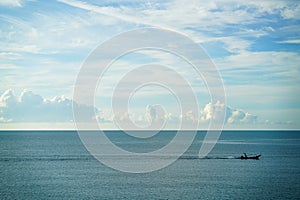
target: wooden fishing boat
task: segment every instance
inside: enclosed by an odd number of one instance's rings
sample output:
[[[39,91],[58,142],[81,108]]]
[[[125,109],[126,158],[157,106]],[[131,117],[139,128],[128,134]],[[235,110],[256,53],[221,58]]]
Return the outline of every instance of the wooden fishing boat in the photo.
[[[259,159],[261,155],[260,154],[256,155],[252,155],[248,156],[245,152],[240,158],[244,160],[249,159],[253,159],[258,160]]]

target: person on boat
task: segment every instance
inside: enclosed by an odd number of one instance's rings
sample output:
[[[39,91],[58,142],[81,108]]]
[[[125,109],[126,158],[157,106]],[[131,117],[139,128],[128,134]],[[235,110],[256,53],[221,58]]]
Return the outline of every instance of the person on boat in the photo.
[[[247,154],[245,153],[243,153],[245,159],[246,157],[247,159]]]

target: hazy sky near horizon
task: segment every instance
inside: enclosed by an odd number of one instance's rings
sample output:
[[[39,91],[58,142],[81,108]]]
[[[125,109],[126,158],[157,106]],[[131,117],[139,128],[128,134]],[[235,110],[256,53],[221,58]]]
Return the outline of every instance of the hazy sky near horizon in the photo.
[[[210,102],[210,96],[203,79],[194,73],[190,66],[174,55],[161,51],[139,51],[123,57],[116,61],[104,76],[102,88],[98,88],[95,97],[95,105],[82,107],[91,118],[95,118],[107,129],[116,128],[112,119],[131,120],[142,126],[149,124],[149,118],[156,118],[161,110],[160,104],[164,107],[164,119],[167,123],[165,128],[175,128],[181,118],[200,124],[199,128],[205,129],[212,118],[216,117],[214,111],[226,107],[225,128],[234,129],[300,129],[300,123],[300,33],[300,2],[292,0],[259,0],[255,1],[221,0],[204,1],[192,0],[157,1],[153,0],[143,1],[130,0],[126,1],[112,0],[56,0],[43,1],[35,0],[0,0],[0,7],[0,125],[0,129],[74,128],[72,110],[74,85],[82,63],[96,47],[114,36],[130,30],[148,27],[155,27],[174,30],[190,38],[204,49],[217,68],[224,83],[226,102]],[[199,107],[200,116],[195,118],[192,111],[180,114],[177,99],[162,87],[148,86],[140,89],[134,96],[129,106],[130,110],[125,113],[112,113],[110,101],[114,87],[127,72],[135,67],[151,63],[158,63],[172,67],[188,81],[195,92]]]

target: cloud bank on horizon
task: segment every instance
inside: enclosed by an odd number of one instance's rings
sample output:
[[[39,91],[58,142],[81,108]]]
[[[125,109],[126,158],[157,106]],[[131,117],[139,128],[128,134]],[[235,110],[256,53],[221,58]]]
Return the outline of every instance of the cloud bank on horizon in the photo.
[[[160,105],[147,105],[144,113],[137,115],[128,112],[115,114],[108,116],[103,116],[100,109],[86,105],[81,105],[63,96],[56,96],[51,99],[47,99],[31,91],[25,90],[18,96],[14,94],[13,90],[9,89],[0,96],[0,123],[22,123],[26,122],[35,123],[68,122],[74,122],[72,106],[76,106],[83,111],[84,115],[81,122],[90,122],[96,119],[99,123],[111,125],[116,117],[119,121],[126,122],[132,121],[139,127],[146,127],[153,120],[166,121],[171,129],[182,120],[192,123],[198,123],[203,128],[213,119],[220,118],[219,111],[225,108],[225,128],[227,124],[250,125],[264,124],[267,125],[274,122],[267,120],[262,121],[257,119],[259,117],[243,110],[230,107],[221,102],[207,103],[203,108],[199,108],[200,114],[197,119],[192,110],[177,116],[168,112],[162,111]],[[293,122],[281,122],[281,124],[289,124]],[[106,126],[116,129],[116,126]],[[158,115],[163,112],[165,115]]]
[[[213,111],[226,106],[226,123],[229,128],[265,128],[300,129],[300,81],[299,77],[300,73],[300,2],[291,0],[259,0],[255,1],[221,0],[204,1],[192,0],[188,4],[183,0],[164,1],[150,0],[145,2],[132,0],[128,1],[55,0],[47,1],[25,0],[1,0],[0,5],[0,72],[0,94],[2,94],[0,104],[0,129],[10,123],[32,123],[34,128],[34,123],[71,123],[73,119],[71,104],[74,84],[81,65],[95,47],[113,36],[132,29],[147,27],[158,27],[174,30],[186,35],[204,48],[219,70],[224,83],[227,102],[211,102],[204,81],[195,75],[185,63],[164,52],[141,51],[120,59],[104,77],[104,87],[96,95],[96,105],[83,108],[87,110],[87,118],[96,116],[97,120],[113,128],[113,117],[119,117],[125,120],[132,120],[142,125],[149,123],[149,115],[154,119],[158,108],[156,104],[168,105],[165,117],[169,122],[175,124],[182,118],[206,124],[214,116]],[[175,110],[176,106],[165,91],[154,88],[143,89],[141,95],[136,96],[135,114],[129,113],[120,113],[114,116],[109,109],[112,90],[117,80],[133,67],[150,63],[158,63],[173,67],[187,79],[195,91],[199,102],[200,117],[195,119],[192,111],[181,115]],[[19,96],[12,94],[11,87]],[[30,91],[23,91],[26,87]],[[98,113],[94,113],[95,108]]]
[[[0,97],[0,123],[5,123],[10,122],[14,123],[23,122],[73,122],[73,117],[72,106],[76,106],[83,111],[84,115],[81,119],[91,120],[94,118],[95,114],[99,112],[98,109],[91,106],[81,105],[77,104],[71,100],[63,96],[57,96],[51,99],[46,99],[39,95],[35,94],[31,91],[24,90],[20,96],[15,96],[12,90],[9,89],[3,93]]]

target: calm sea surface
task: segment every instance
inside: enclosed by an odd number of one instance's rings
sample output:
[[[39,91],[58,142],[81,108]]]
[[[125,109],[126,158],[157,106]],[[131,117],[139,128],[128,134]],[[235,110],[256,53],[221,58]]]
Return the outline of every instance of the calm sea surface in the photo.
[[[209,155],[204,159],[198,159],[197,155],[205,132],[199,132],[190,148],[183,156],[170,166],[155,172],[143,174],[132,174],[116,171],[105,166],[91,156],[84,147],[75,131],[0,131],[0,199],[7,199],[299,199],[300,195],[300,131],[224,131],[217,144]],[[106,133],[110,140],[122,148],[133,152],[149,152],[162,147],[172,139],[176,132],[172,131],[163,131],[149,140],[132,138],[118,131],[110,131]],[[263,154],[260,160],[243,160],[237,159],[243,152]]]

